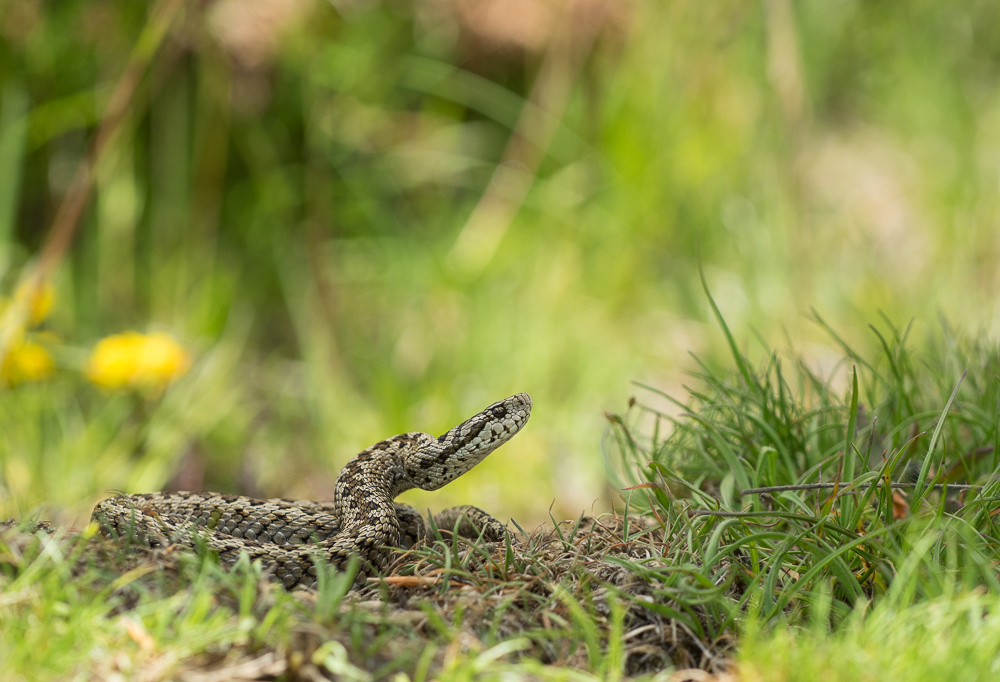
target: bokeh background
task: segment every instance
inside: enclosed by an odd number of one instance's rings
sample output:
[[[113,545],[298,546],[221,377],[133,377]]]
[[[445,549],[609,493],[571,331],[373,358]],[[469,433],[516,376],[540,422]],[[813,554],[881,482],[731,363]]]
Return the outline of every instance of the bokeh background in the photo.
[[[0,0],[0,289],[10,299],[53,241],[52,225],[125,72],[136,76],[121,116],[94,163],[89,199],[69,245],[43,273],[51,303],[35,323],[20,322],[7,355],[29,340],[53,359],[47,371],[8,374],[0,396],[0,516],[36,514],[79,525],[97,498],[111,490],[212,489],[266,496],[329,498],[338,468],[362,447],[408,429],[439,433],[501,396],[528,390],[536,405],[527,430],[469,475],[437,493],[407,494],[420,508],[471,502],[524,524],[610,506],[618,494],[602,449],[606,411],[622,411],[639,380],[680,396],[693,351],[708,362],[724,362],[724,340],[711,320],[698,277],[699,263],[729,325],[754,358],[789,345],[819,367],[834,367],[842,352],[810,316],[813,308],[850,343],[877,344],[867,325],[914,322],[914,339],[948,324],[974,332],[996,333],[1000,268],[1000,4],[992,1],[880,3],[853,0],[736,2],[589,0],[59,0]],[[101,389],[87,372],[98,340],[129,330],[174,338],[191,364],[166,390]]]

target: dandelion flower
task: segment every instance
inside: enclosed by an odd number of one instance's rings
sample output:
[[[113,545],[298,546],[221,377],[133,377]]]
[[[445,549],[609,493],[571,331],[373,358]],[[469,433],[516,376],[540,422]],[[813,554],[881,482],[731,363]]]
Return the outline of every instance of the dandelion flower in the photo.
[[[90,357],[86,370],[87,377],[97,386],[107,389],[135,389],[158,392],[187,372],[191,364],[190,356],[172,337],[164,333],[142,334],[130,331],[107,337],[97,343]]]

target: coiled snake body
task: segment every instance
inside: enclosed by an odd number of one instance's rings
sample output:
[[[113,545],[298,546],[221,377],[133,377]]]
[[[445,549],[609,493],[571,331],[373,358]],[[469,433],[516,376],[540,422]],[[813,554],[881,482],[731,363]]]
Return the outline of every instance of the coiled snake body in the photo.
[[[394,547],[407,547],[428,534],[429,528],[415,508],[393,502],[397,495],[414,487],[434,491],[467,472],[522,429],[531,414],[531,396],[522,393],[495,403],[437,438],[416,431],[391,437],[367,448],[347,463],[338,475],[333,502],[274,499],[266,500],[207,492],[156,493],[113,497],[98,503],[92,516],[107,537],[128,537],[155,548],[174,544],[194,546],[196,531],[206,545],[217,551],[223,563],[233,564],[244,551],[251,560],[260,559],[273,576],[287,587],[316,585],[315,557],[318,551],[330,565],[345,569],[352,554],[360,558],[359,582],[386,567]],[[434,525],[443,530],[456,529],[461,535],[501,541],[506,531],[498,521],[475,507],[454,507],[434,516]]]

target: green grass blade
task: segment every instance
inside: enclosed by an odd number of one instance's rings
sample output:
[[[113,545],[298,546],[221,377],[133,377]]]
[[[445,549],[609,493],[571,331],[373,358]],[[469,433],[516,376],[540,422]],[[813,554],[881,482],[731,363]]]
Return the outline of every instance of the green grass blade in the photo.
[[[933,461],[933,457],[943,425],[968,371],[964,370],[961,376],[939,417],[919,473],[911,500],[911,507],[916,507],[921,500],[926,490],[925,486],[928,473]]]
[[[739,350],[734,337],[729,329],[727,324],[711,294],[703,269],[699,263],[699,274],[703,290],[709,302],[716,320],[723,332],[725,336],[735,363],[747,386],[753,388],[760,393],[762,389],[754,379],[746,362]]]

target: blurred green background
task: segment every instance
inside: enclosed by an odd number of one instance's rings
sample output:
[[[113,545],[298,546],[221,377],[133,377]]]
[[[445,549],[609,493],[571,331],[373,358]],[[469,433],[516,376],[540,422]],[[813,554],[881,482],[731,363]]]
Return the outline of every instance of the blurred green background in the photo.
[[[993,2],[736,2],[585,0],[268,0],[160,1],[0,0],[0,284],[8,297],[45,243],[56,211],[155,7],[174,14],[96,171],[93,193],[72,245],[54,273],[55,303],[40,336],[57,361],[53,377],[0,390],[0,516],[36,513],[70,523],[82,523],[96,499],[110,490],[213,489],[267,496],[328,498],[339,467],[360,449],[391,434],[417,429],[438,434],[496,399],[524,390],[534,396],[534,416],[522,434],[472,473],[437,493],[409,493],[407,499],[423,508],[470,502],[526,525],[547,517],[606,509],[617,496],[602,458],[603,411],[622,410],[638,379],[679,395],[692,350],[710,362],[724,351],[698,280],[699,261],[731,328],[760,357],[754,333],[779,346],[786,334],[810,361],[831,370],[841,352],[808,316],[813,307],[847,339],[865,346],[879,311],[930,334],[942,315],[954,326],[996,332],[1000,268],[1000,4]],[[126,329],[168,331],[192,353],[193,369],[161,397],[101,392],[80,374],[95,341]]]

